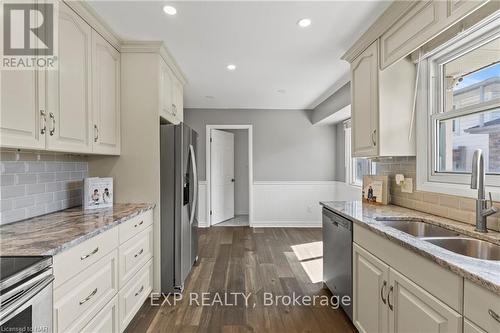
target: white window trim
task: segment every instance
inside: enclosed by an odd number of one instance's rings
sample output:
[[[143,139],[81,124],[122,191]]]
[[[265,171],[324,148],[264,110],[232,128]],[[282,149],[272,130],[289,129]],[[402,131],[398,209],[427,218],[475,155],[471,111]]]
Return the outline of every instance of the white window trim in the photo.
[[[344,145],[345,177],[345,183],[350,186],[362,189],[362,182],[358,183],[354,181],[355,177],[354,173],[356,168],[355,161],[356,157],[352,157],[352,147],[351,142],[352,138],[351,134],[352,134],[351,120],[349,119],[344,122]],[[372,167],[371,160],[370,162],[370,170]]]
[[[435,80],[436,74],[443,73],[438,66],[467,52],[472,48],[480,46],[500,36],[500,13],[497,13],[452,39],[425,56],[421,63],[420,70],[421,80],[418,88],[417,129],[417,190],[470,197],[477,197],[477,190],[470,189],[470,175],[464,174],[435,174],[433,164],[433,155],[435,151],[434,143],[436,139],[435,122],[441,115],[436,111],[441,111],[442,102],[437,98],[441,80]],[[500,176],[486,176],[487,191],[492,192],[493,200],[500,200]]]

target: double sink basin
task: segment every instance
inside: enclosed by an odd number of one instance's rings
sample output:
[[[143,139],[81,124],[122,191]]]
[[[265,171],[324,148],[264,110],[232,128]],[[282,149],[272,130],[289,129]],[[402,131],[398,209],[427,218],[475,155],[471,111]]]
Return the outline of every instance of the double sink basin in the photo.
[[[500,261],[500,246],[484,241],[466,236],[455,231],[451,230],[435,225],[427,223],[420,219],[416,218],[394,217],[377,217],[376,220],[387,226],[391,227],[443,248],[450,251],[458,254],[483,260]]]

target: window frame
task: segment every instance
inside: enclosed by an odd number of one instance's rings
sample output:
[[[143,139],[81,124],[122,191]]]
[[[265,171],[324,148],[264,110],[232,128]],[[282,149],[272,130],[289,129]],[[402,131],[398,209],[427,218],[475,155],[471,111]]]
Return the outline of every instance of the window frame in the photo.
[[[344,134],[344,144],[345,178],[345,182],[349,185],[354,187],[361,188],[362,186],[362,182],[356,182],[356,160],[362,158],[357,158],[352,156],[352,136],[351,119],[348,119],[343,122]],[[369,164],[368,169],[372,170],[373,165],[371,160],[367,159]]]
[[[491,101],[455,110],[444,112],[445,103],[444,96],[444,64],[465,54],[495,39],[500,38],[500,13],[497,13],[455,37],[429,53],[421,61],[419,74],[421,78],[418,89],[417,114],[417,190],[457,195],[458,190],[461,196],[476,197],[478,192],[470,189],[470,173],[456,172],[438,172],[438,121],[486,111],[500,106],[499,100]],[[500,175],[494,175],[488,174],[486,178],[487,191],[491,191],[496,200],[500,200]]]

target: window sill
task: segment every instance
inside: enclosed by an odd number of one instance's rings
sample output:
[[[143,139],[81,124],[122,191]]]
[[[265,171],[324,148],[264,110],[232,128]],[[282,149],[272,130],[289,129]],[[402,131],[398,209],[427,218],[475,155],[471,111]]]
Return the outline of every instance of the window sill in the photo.
[[[450,195],[455,196],[467,197],[472,198],[477,198],[477,190],[470,189],[470,185],[435,182],[426,181],[424,182],[417,182],[417,191],[431,192]],[[500,187],[490,187],[486,186],[486,193],[491,192],[493,201],[500,201]]]

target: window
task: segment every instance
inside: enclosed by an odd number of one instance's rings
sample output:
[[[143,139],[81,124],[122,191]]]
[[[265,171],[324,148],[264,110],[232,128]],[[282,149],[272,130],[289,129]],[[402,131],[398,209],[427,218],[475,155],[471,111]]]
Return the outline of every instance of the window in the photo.
[[[418,111],[417,122],[417,178],[418,188],[422,190],[434,190],[437,183],[458,185],[445,190],[442,186],[437,192],[456,194],[456,188],[468,188],[472,164],[472,157],[476,149],[482,149],[485,158],[486,182],[487,186],[500,186],[500,24],[497,19],[472,27],[469,32],[450,41],[430,54],[421,64],[422,86],[423,99]]]
[[[369,159],[359,158],[352,157],[351,148],[351,124],[350,119],[344,122],[345,146],[345,168],[346,172],[345,177],[347,183],[354,186],[362,187],[363,176],[366,175],[372,174],[372,164]]]

